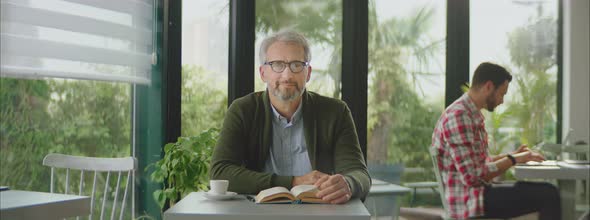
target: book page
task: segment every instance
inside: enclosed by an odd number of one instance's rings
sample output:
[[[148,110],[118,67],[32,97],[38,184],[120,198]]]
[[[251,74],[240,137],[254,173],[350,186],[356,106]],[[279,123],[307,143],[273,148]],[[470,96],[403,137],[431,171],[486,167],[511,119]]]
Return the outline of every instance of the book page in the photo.
[[[255,202],[257,203],[261,203],[277,199],[284,198],[281,200],[293,200],[295,199],[293,195],[292,195],[290,191],[283,187],[277,186],[279,187],[274,187],[264,190],[260,191],[256,197]]]
[[[299,199],[301,203],[330,203],[327,201],[325,201],[320,198],[316,197],[316,193],[320,191],[313,185],[299,185],[297,186],[296,186],[291,189],[291,193],[298,199]]]
[[[313,185],[299,185],[294,187],[293,187],[290,192],[296,197],[299,198],[306,197],[314,197],[315,199],[315,193],[319,190]],[[306,193],[304,192],[308,192],[310,193]],[[305,193],[304,195],[301,193]]]

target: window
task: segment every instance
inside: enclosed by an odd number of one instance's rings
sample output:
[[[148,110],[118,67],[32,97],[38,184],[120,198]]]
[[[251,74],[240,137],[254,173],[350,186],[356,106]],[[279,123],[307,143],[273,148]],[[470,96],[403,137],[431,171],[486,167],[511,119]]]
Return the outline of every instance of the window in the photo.
[[[368,85],[367,156],[370,171],[373,177],[391,182],[410,181],[432,181],[432,165],[428,149],[430,145],[433,128],[444,107],[445,58],[446,4],[442,1],[427,0],[415,1],[400,1],[376,0],[369,3],[369,66]],[[401,165],[405,167],[403,176],[399,173],[402,169]]]
[[[341,94],[341,74],[342,24],[342,0],[311,1],[313,0],[286,1],[264,0],[256,0],[256,30],[255,81],[255,91],[265,90],[266,87],[260,79],[258,68],[260,65],[258,54],[261,42],[266,37],[282,29],[291,29],[302,33],[307,39],[310,46],[312,57],[311,63],[312,69],[311,79],[306,86],[309,91],[312,91],[328,97],[340,98]]]
[[[184,137],[197,135],[204,130],[215,127],[220,129],[227,106],[228,65],[229,1],[203,0],[183,1],[182,32],[182,72],[181,117],[181,133]]]
[[[522,143],[531,146],[543,141],[555,144],[556,136],[557,106],[556,102],[557,92],[557,25],[558,1],[471,1],[470,75],[481,62],[490,61],[506,67],[514,76],[504,100],[504,104],[497,107],[494,112],[483,111],[486,118],[485,122],[490,141],[490,149],[492,154],[496,154],[510,151]],[[496,16],[500,10],[503,16]]]
[[[96,157],[122,157],[132,155],[132,107],[134,101],[131,97],[133,84],[151,84],[153,32],[155,7],[151,0],[125,1],[30,0],[23,1],[2,0],[0,95],[0,183],[16,190],[49,191],[50,169],[41,165],[44,157],[50,153],[57,153]],[[57,192],[63,192],[65,180],[57,179]],[[108,182],[110,193],[116,186],[116,181]],[[91,188],[85,187],[84,195],[90,195]],[[99,189],[96,195],[102,196],[103,189]],[[104,182],[105,178],[99,177],[97,181]],[[79,190],[73,186],[70,192]]]

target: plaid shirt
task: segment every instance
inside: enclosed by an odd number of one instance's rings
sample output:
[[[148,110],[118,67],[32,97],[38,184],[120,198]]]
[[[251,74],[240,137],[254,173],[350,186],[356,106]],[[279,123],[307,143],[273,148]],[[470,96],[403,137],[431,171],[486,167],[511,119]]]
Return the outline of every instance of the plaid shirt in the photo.
[[[482,178],[489,172],[497,171],[497,167],[491,163],[491,158],[488,154],[488,149],[487,134],[484,124],[484,117],[468,95],[465,94],[446,109],[438,121],[433,133],[431,148],[435,148],[438,152],[437,156],[438,166],[443,184],[444,190],[444,199],[446,200],[449,217],[455,219],[465,219],[471,217],[482,216],[484,213],[483,195],[484,191],[484,182]]]

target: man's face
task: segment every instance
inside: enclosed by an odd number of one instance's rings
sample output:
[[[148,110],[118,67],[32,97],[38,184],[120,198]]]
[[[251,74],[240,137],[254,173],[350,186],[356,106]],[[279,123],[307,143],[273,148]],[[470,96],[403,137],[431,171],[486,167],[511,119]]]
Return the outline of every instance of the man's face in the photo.
[[[282,72],[277,72],[273,71],[270,65],[261,65],[259,69],[261,78],[266,84],[270,94],[283,101],[290,101],[295,100],[300,97],[305,88],[306,82],[309,81],[311,73],[311,67],[309,66],[305,67],[302,72],[296,73],[292,72],[288,65]],[[266,62],[281,61],[288,63],[294,61],[305,61],[305,56],[303,47],[293,43],[285,42],[274,42],[268,49],[266,53]]]
[[[507,91],[509,83],[510,82],[506,81],[504,83],[497,87],[493,89],[493,90],[489,96],[487,96],[486,101],[486,109],[491,112],[493,112],[495,108],[496,107],[503,103],[503,99]],[[490,82],[490,85],[491,83],[493,88],[493,83]]]

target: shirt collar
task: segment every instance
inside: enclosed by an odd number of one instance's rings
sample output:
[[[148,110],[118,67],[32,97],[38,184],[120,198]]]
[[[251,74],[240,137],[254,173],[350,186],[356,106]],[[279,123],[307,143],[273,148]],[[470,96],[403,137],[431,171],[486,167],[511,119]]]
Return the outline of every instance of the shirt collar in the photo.
[[[461,98],[460,97],[462,103],[465,105],[466,110],[470,112],[475,118],[476,120],[475,122],[478,124],[482,124],[484,121],[484,117],[480,110],[477,107],[475,103],[470,96],[466,93],[464,94],[463,94]]]
[[[289,123],[292,124],[293,124],[298,121],[302,118],[301,113],[302,106],[303,104],[303,100],[301,100],[298,106]],[[274,115],[273,120],[277,121],[278,122],[284,121],[286,122],[288,121],[287,118],[283,117],[276,109],[271,103],[270,105]]]

